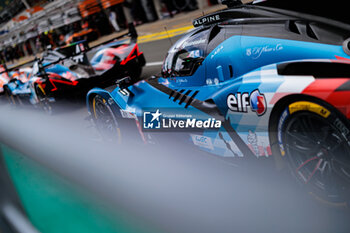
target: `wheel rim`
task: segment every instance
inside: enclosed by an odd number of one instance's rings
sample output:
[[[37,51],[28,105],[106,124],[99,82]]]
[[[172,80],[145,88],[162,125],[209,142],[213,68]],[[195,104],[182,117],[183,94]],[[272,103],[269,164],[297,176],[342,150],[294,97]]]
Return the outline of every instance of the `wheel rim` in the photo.
[[[284,130],[283,143],[293,171],[299,180],[303,183],[312,187],[313,191],[323,198],[333,201],[338,200],[343,200],[349,194],[350,176],[350,147],[347,140],[335,126],[325,119],[313,113],[307,112],[301,112],[295,114],[285,125]]]
[[[111,140],[112,140],[116,138],[120,144],[121,138],[121,134],[120,129],[111,109],[107,106],[103,99],[98,98],[94,98],[93,101],[93,111],[94,115],[95,123],[98,129],[104,138],[104,139]]]

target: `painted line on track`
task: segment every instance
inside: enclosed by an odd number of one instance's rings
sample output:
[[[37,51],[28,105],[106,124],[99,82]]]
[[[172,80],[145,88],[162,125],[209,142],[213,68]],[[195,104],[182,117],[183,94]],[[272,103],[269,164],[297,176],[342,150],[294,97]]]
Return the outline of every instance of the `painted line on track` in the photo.
[[[155,62],[150,62],[146,63],[145,67],[146,66],[160,66],[164,63],[162,61],[159,61]]]
[[[173,37],[179,35],[183,34],[193,29],[194,28],[191,24],[191,26],[188,26],[174,29],[165,31],[165,30],[161,32],[155,33],[149,35],[139,36],[138,39],[138,43],[144,43],[159,40]]]

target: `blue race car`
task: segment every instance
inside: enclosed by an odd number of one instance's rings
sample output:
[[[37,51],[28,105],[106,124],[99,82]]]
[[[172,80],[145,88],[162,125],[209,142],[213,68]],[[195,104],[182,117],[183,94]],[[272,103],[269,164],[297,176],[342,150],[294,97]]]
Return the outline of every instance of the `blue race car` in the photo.
[[[121,79],[118,87],[111,92],[97,88],[90,91],[87,96],[88,109],[95,124],[105,138],[116,138],[121,143],[134,130],[135,135],[130,139],[153,143],[166,134],[158,134],[164,131],[181,133],[181,137],[175,141],[190,142],[202,150],[223,157],[228,157],[238,160],[246,158],[265,158],[273,157],[278,165],[287,163],[295,177],[317,198],[336,205],[346,205],[349,199],[350,183],[350,42],[350,26],[344,23],[308,14],[303,14],[292,11],[258,5],[244,5],[237,1],[224,1],[229,5],[227,9],[197,18],[193,21],[194,29],[175,43],[169,50],[162,67],[162,77],[152,77],[132,85],[129,78]]]
[[[26,92],[26,91],[29,87],[29,81],[31,77],[32,71],[33,70],[29,67],[25,67],[25,68],[16,69],[16,70],[8,72],[6,72],[6,69],[3,70],[1,76],[3,77],[7,77],[7,82],[4,82],[3,87],[3,93],[11,104],[15,104],[17,101],[21,101],[20,99],[16,99],[14,95],[13,94],[17,93]]]

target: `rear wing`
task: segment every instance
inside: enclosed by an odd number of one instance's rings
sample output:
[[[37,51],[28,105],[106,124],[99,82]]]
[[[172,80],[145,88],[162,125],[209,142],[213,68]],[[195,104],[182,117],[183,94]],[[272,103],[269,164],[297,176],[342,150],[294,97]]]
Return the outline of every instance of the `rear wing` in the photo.
[[[14,70],[18,69],[21,67],[32,64],[38,62],[38,72],[45,75],[47,73],[43,69],[49,66],[59,63],[68,59],[71,59],[78,63],[86,65],[89,64],[86,54],[89,51],[96,48],[119,40],[126,37],[130,37],[130,43],[136,43],[138,35],[133,23],[129,23],[128,27],[129,31],[126,33],[118,36],[114,38],[92,47],[89,47],[87,41],[80,41],[72,43],[68,45],[57,48],[54,51],[61,53],[63,57],[56,60],[45,65],[43,64],[44,58],[36,58],[32,60],[20,64],[10,68],[8,68],[5,62],[3,63],[4,71],[0,72],[0,76],[3,73],[7,73]]]
[[[62,54],[67,57],[78,55],[78,53],[79,53],[90,50],[89,49],[89,46],[87,41],[77,41],[79,42],[74,42],[68,45],[57,48],[54,50]]]

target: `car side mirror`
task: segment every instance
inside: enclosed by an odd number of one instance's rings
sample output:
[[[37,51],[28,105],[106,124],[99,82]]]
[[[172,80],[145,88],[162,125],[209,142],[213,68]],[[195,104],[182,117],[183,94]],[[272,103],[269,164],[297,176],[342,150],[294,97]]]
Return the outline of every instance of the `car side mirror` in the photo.
[[[126,76],[128,77],[125,77],[116,81],[117,86],[121,89],[124,89],[131,85],[132,81],[130,76]]]
[[[120,92],[124,95],[133,96],[134,94],[127,88],[133,84],[132,79],[130,76],[126,76],[128,77],[125,77],[116,81],[117,86],[120,88]]]

